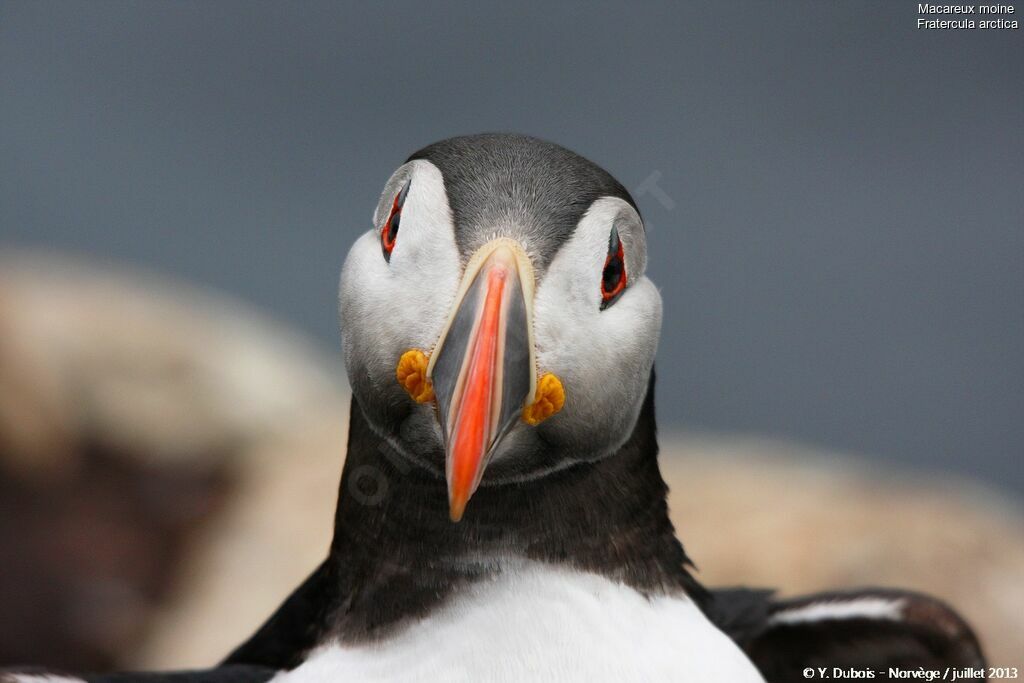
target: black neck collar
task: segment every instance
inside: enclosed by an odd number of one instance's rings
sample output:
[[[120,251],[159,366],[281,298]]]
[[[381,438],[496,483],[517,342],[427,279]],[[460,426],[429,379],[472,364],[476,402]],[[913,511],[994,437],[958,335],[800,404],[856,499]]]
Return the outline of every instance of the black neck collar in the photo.
[[[445,480],[399,459],[369,427],[355,397],[352,401],[347,457],[342,476],[331,552],[325,567],[339,600],[328,627],[345,640],[375,638],[406,619],[426,614],[460,587],[500,568],[501,558],[521,558],[560,565],[609,577],[647,593],[686,593],[701,601],[705,592],[687,570],[688,560],[669,520],[665,484],[658,469],[652,375],[644,405],[631,437],[615,454],[597,462],[576,465],[533,481],[504,486],[481,487],[473,497],[460,524],[449,522]]]

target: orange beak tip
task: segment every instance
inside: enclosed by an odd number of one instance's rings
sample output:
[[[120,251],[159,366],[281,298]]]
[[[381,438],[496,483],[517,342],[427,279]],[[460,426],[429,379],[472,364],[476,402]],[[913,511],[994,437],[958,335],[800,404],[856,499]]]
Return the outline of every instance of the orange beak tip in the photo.
[[[450,520],[454,523],[460,522],[463,517],[467,502],[467,500],[459,498],[455,498],[450,501]]]

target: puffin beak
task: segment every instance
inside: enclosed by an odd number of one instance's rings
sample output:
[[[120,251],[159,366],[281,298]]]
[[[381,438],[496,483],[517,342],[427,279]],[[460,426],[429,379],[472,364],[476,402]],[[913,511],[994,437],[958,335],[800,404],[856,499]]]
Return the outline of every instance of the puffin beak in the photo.
[[[432,354],[426,373],[434,387],[446,451],[446,468],[451,520],[460,521],[467,503],[476,490],[489,460],[499,442],[519,419],[525,402],[535,394],[536,376],[532,335],[533,273],[529,259],[519,244],[509,239],[497,239],[482,247],[470,260],[446,328]]]

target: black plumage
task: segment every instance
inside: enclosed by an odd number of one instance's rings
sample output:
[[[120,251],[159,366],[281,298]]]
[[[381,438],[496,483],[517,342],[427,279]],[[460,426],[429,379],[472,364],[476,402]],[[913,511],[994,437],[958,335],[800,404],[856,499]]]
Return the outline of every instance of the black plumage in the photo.
[[[866,589],[830,592],[788,599],[774,599],[772,591],[741,589],[712,590],[705,608],[710,619],[740,645],[757,666],[768,683],[794,683],[807,680],[805,668],[826,669],[830,678],[835,677],[834,669],[873,671],[880,680],[889,680],[889,669],[940,671],[969,668],[984,669],[986,662],[980,645],[970,626],[948,605],[932,597],[909,591],[886,589]],[[820,618],[803,621],[780,620],[779,616],[809,607],[852,604],[864,600],[879,600],[900,605],[897,618],[886,616],[837,616],[829,618],[826,611]]]
[[[388,456],[386,443],[372,431],[353,400],[347,457],[342,477],[334,538],[328,558],[251,639],[226,659],[227,664],[247,663],[287,668],[300,662],[302,653],[330,634],[348,641],[381,638],[405,621],[425,615],[462,586],[485,577],[496,569],[479,558],[513,553],[529,559],[601,574],[647,593],[685,592],[700,603],[706,594],[688,570],[689,562],[669,520],[665,484],[658,469],[654,411],[654,376],[633,434],[615,455],[596,462],[585,463],[515,486],[481,487],[459,525],[448,521],[444,480],[427,471],[411,467],[396,454]],[[361,473],[386,490],[383,496],[354,494]]]

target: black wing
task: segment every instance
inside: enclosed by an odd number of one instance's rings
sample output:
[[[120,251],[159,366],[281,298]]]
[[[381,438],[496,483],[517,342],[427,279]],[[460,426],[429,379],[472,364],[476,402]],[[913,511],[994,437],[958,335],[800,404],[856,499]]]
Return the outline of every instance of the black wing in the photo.
[[[771,591],[728,589],[713,591],[708,609],[708,617],[741,646],[769,683],[792,683],[806,681],[802,671],[807,668],[874,669],[877,676],[887,676],[889,668],[943,670],[947,668],[984,667],[985,662],[980,645],[971,628],[951,607],[932,597],[907,591],[872,589],[817,594],[788,600],[773,600]]]
[[[336,604],[333,593],[337,592],[338,581],[331,580],[328,562],[324,562],[302,583],[252,636],[229,655],[221,665],[252,665],[277,669],[292,669],[300,664],[305,653],[316,645],[323,632],[329,606]]]

